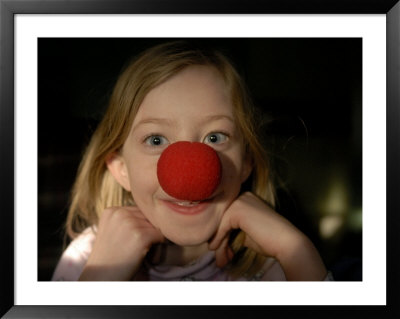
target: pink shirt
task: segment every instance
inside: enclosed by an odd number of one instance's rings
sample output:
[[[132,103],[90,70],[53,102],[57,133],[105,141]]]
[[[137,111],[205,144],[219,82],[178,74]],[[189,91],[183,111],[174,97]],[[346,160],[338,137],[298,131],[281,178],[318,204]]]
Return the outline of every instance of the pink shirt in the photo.
[[[144,264],[150,281],[230,281],[234,280],[239,281],[247,281],[251,280],[264,281],[285,281],[286,279],[283,271],[279,263],[275,260],[271,258],[267,260],[260,272],[256,274],[253,278],[243,278],[233,279],[222,269],[216,266],[215,261],[215,253],[211,251],[196,261],[184,266],[169,266]],[[91,252],[95,239],[95,235],[91,228],[89,228],[73,240],[61,256],[52,278],[53,281],[77,281],[81,274]],[[325,280],[333,280],[330,273]]]

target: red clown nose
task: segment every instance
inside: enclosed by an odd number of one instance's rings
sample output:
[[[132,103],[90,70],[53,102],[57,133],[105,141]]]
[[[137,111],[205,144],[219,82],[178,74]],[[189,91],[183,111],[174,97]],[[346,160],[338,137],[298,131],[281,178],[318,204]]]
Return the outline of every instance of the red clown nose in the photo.
[[[157,169],[157,174],[159,182],[163,190],[169,195],[177,199],[192,201],[200,201],[209,198],[219,185],[221,177],[221,164],[218,156],[214,149],[203,143],[182,141],[169,145],[163,152],[158,160]]]

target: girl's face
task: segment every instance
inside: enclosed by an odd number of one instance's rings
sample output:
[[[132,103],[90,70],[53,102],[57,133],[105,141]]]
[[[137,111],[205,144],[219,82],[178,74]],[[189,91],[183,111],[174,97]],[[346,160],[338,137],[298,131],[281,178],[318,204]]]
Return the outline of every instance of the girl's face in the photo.
[[[223,80],[217,70],[208,66],[190,66],[155,88],[147,94],[137,113],[130,132],[120,155],[114,158],[118,163],[118,173],[112,172],[123,187],[131,193],[136,204],[152,225],[159,229],[167,239],[179,245],[186,246],[198,245],[207,242],[215,233],[225,211],[239,193],[241,184],[249,175],[251,171],[250,161],[246,158],[242,141],[234,121],[233,107]],[[168,145],[178,141],[204,142],[216,150],[222,164],[222,177],[220,185],[208,201],[189,207],[182,206],[182,202],[173,198],[164,192],[157,179],[157,160]]]

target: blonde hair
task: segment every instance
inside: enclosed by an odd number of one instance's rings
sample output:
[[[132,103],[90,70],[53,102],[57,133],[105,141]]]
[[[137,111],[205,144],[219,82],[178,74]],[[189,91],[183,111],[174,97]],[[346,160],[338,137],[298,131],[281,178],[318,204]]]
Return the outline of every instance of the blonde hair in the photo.
[[[253,161],[252,184],[251,191],[272,206],[274,205],[274,190],[269,167],[268,157],[256,132],[254,108],[246,88],[241,78],[228,59],[219,52],[192,47],[188,42],[179,41],[159,45],[149,49],[132,61],[122,73],[118,79],[111,96],[107,110],[92,137],[81,162],[71,196],[71,202],[66,223],[66,231],[70,238],[74,238],[88,227],[95,226],[105,208],[113,206],[125,206],[134,204],[131,194],[123,189],[112,176],[106,166],[107,157],[112,153],[118,151],[123,145],[128,135],[131,125],[144,98],[149,91],[186,67],[193,65],[208,65],[217,69],[222,76],[231,95],[234,108],[235,121],[243,137],[247,153]],[[260,269],[266,258],[242,246],[246,235],[240,231],[234,237],[230,243],[235,255],[229,272],[234,276],[245,275],[253,275]]]

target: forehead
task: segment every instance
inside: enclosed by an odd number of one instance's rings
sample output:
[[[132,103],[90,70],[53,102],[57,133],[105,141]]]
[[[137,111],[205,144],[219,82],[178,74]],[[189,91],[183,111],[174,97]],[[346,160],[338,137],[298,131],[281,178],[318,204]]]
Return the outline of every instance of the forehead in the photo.
[[[165,115],[177,116],[177,112],[182,115],[188,114],[207,114],[216,112],[228,115],[232,115],[233,109],[227,86],[218,70],[210,66],[191,66],[184,69],[150,91],[145,97],[139,109],[134,122],[140,121],[143,117]]]

